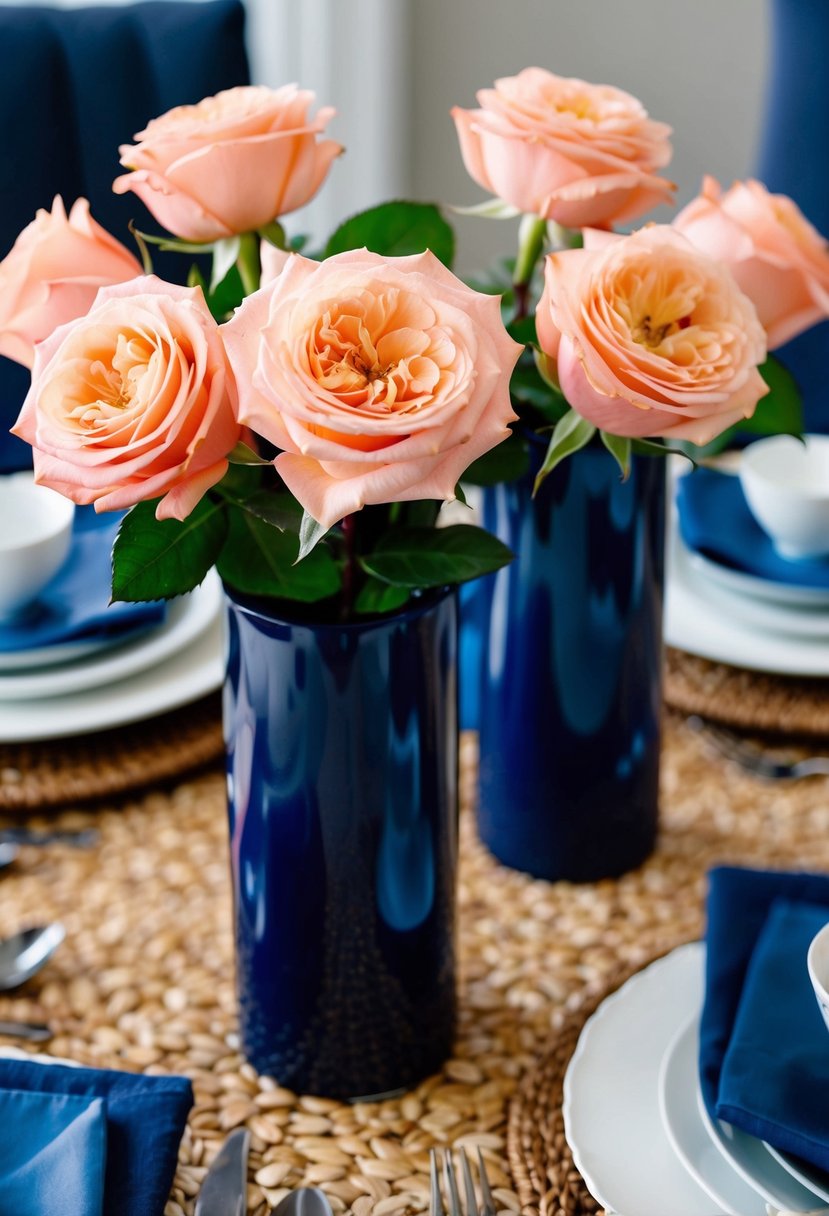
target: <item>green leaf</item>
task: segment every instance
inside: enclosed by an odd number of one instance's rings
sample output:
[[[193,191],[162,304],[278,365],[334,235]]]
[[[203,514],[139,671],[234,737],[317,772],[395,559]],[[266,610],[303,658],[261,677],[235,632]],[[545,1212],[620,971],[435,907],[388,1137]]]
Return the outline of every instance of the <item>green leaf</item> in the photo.
[[[759,369],[771,392],[759,401],[752,417],[738,424],[740,431],[766,435],[782,433],[798,436],[802,435],[804,427],[802,400],[798,385],[789,370],[773,356],[769,355],[766,361]]]
[[[359,615],[378,615],[397,610],[409,600],[409,588],[393,586],[370,577],[360,590],[354,604],[354,612]]]
[[[227,319],[242,302],[245,297],[245,293],[238,267],[234,265],[230,269],[220,284],[206,296],[208,305],[212,314],[217,321],[221,322]]]
[[[642,439],[633,439],[631,442],[632,454],[650,457],[664,458],[674,455],[685,457],[695,468],[697,463],[692,453],[699,454],[699,450],[692,444],[672,446],[659,441]]]
[[[169,235],[156,235],[143,232],[138,230],[131,222],[128,227],[136,239],[157,247],[163,251],[167,251],[196,254],[209,253],[213,247],[213,242],[198,243],[185,241]]]
[[[448,267],[452,266],[455,249],[454,232],[435,205],[408,201],[396,201],[379,205],[350,218],[340,225],[328,241],[324,254],[326,258],[345,251],[364,247],[382,256],[400,256],[420,253],[428,249]]]
[[[467,499],[462,486],[460,482],[458,482],[455,487],[455,499],[464,506],[469,506]]]
[[[299,549],[297,561],[302,561],[312,552],[318,543],[327,533],[329,529],[311,516],[308,511],[304,510],[302,516],[299,531]]]
[[[397,587],[426,588],[459,583],[493,572],[510,561],[514,555],[501,541],[482,529],[469,525],[453,525],[446,528],[397,528],[383,534],[372,553],[360,557],[361,566],[368,573],[381,581]]]
[[[200,288],[207,299],[209,294],[206,281],[198,264],[192,263],[189,269],[187,277],[187,286],[191,288]]]
[[[276,493],[264,488],[243,498],[234,499],[233,506],[250,513],[271,526],[281,531],[286,531],[298,536],[302,517],[301,509],[293,496],[287,493]]]
[[[135,240],[138,247],[142,263],[142,267],[144,275],[149,275],[153,273],[153,266],[152,259],[145,236],[135,227],[134,221],[130,220],[128,223],[128,229]]]
[[[258,230],[261,238],[274,247],[281,250],[285,250],[287,246],[287,242],[285,230],[279,222],[274,220]],[[297,248],[292,241],[291,248]]]
[[[189,591],[200,584],[218,557],[227,533],[227,523],[222,506],[205,498],[201,500],[185,520],[155,520],[156,501],[139,503],[124,518],[119,528],[112,553],[112,600],[132,602],[170,598]]]
[[[533,355],[536,368],[541,378],[547,386],[563,397],[557,370],[557,363],[544,352],[538,348],[534,348]]]
[[[510,385],[510,392],[514,401],[530,405],[542,415],[544,420],[553,425],[568,411],[568,406],[563,394],[544,379],[532,361],[522,356],[512,374]]]
[[[280,530],[237,504],[233,504],[228,508],[229,524],[228,536],[217,563],[220,576],[241,593],[273,597],[307,603],[315,602],[335,595],[340,587],[339,571],[330,554],[322,547],[297,564],[297,536]]]
[[[571,410],[559,420],[554,429],[543,464],[535,480],[533,494],[537,494],[543,481],[558,464],[568,456],[586,446],[594,436],[597,428],[572,409]]]
[[[529,346],[534,347],[537,343],[537,335],[535,318],[532,315],[511,320],[507,323],[506,327],[511,337],[515,340]]]
[[[228,461],[232,464],[262,466],[270,466],[271,462],[264,459],[257,454],[250,446],[239,440],[227,457]]]
[[[520,209],[497,198],[492,198],[475,205],[467,206],[453,206],[449,208],[452,212],[460,215],[496,219],[510,219],[521,215]]]
[[[615,458],[622,474],[622,479],[626,481],[630,474],[632,445],[629,437],[616,436],[600,429],[599,433],[602,442],[606,448]]]
[[[237,235],[217,240],[213,245],[212,271],[211,275],[210,288],[211,293],[215,291],[219,284],[223,282],[232,267],[235,263],[239,253],[241,238]]]
[[[514,432],[508,438],[473,462],[463,474],[463,479],[467,484],[486,486],[516,481],[526,474],[529,467],[529,442],[522,436]]]

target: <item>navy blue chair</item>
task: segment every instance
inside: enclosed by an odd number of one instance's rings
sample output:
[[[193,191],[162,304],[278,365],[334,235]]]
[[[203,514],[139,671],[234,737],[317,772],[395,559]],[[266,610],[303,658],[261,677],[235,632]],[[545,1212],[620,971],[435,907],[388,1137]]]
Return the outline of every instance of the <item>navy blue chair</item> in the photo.
[[[128,220],[153,232],[159,228],[135,195],[114,196],[111,185],[121,169],[117,150],[152,118],[177,105],[193,103],[220,90],[250,82],[244,37],[244,10],[241,0],[150,0],[132,5],[64,9],[0,6],[0,200],[0,257],[6,255],[19,231],[59,193],[68,207],[78,196],[89,198],[93,217],[129,247]],[[8,434],[28,386],[28,370],[0,356],[0,472],[31,465],[30,449]],[[181,281],[189,263],[173,255],[161,255],[153,260],[160,275]]]

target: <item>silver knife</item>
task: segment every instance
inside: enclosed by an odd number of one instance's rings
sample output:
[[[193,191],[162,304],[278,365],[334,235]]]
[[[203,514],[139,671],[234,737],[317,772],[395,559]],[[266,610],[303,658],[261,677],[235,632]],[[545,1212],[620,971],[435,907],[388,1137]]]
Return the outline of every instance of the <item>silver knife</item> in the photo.
[[[247,1163],[250,1139],[249,1130],[237,1127],[227,1138],[205,1177],[196,1202],[195,1216],[244,1216],[247,1208]]]

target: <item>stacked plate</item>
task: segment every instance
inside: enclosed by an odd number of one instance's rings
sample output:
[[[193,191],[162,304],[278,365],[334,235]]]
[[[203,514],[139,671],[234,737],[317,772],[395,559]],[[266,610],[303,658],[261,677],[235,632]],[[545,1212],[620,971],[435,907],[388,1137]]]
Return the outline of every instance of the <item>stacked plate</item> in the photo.
[[[702,1102],[697,1074],[697,1037],[704,990],[704,946],[694,943],[679,948],[636,975],[601,1005],[585,1026],[563,1082],[565,1131],[575,1162],[591,1194],[616,1216],[767,1216],[769,1210],[788,1213],[814,1212],[829,1206],[829,1177],[725,1123],[710,1120]]]
[[[829,677],[829,589],[772,580],[740,571],[686,548],[679,534],[676,510],[670,519],[667,558],[665,621],[665,639],[668,644],[704,658],[752,670],[787,675]]]
[[[0,651],[0,743],[41,740],[97,731],[137,721],[174,709],[216,689],[221,684],[223,668],[220,613],[221,591],[218,577],[213,572],[197,590],[172,602],[163,623],[112,637],[104,635],[37,648]]]

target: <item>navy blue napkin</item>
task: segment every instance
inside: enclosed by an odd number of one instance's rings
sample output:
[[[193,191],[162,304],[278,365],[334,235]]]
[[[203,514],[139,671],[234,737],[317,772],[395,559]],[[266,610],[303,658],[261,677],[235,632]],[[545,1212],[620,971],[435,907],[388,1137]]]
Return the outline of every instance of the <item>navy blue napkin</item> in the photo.
[[[0,652],[20,651],[87,638],[126,635],[135,630],[162,622],[165,614],[165,602],[109,604],[111,573],[111,550],[122,514],[97,514],[92,507],[76,508],[70,553],[63,567],[42,592],[30,615],[18,622],[0,624]]]
[[[41,1216],[54,1210],[56,1197],[60,1197],[60,1216],[101,1216],[103,1200],[106,1141],[106,1119],[102,1099],[78,1095],[48,1094],[3,1090],[0,1096],[0,1210],[20,1216]]]
[[[22,1091],[31,1095],[61,1095],[102,1099],[106,1128],[106,1159],[101,1216],[162,1216],[175,1172],[179,1146],[193,1098],[191,1085],[188,1079],[174,1076],[145,1076],[114,1071],[41,1064],[28,1060],[0,1058],[0,1091]],[[51,1205],[42,1211],[73,1212],[63,1205],[64,1191],[54,1192]],[[7,1136],[5,1120],[1,1137]],[[94,1153],[90,1168],[96,1168]],[[9,1098],[9,1106],[14,1109],[14,1100]]]
[[[826,907],[829,921],[829,876],[791,872],[771,872],[720,866],[709,873],[706,938],[706,983],[700,1030],[699,1067],[702,1095],[710,1115],[716,1119],[723,1064],[732,1036],[752,955],[772,906],[779,900],[809,903]],[[823,1045],[829,1054],[829,1042]]]
[[[773,904],[752,953],[736,1017],[720,1073],[717,1116],[768,1143],[827,1170],[829,1166],[829,1034],[822,1018],[807,970],[807,953],[813,937],[829,920],[829,906],[781,901]]]
[[[780,556],[767,535],[756,522],[748,507],[738,476],[706,468],[699,468],[693,472],[680,477],[677,484],[677,501],[680,535],[688,548],[726,567],[776,582],[818,588],[829,588],[829,558],[787,559]]]

